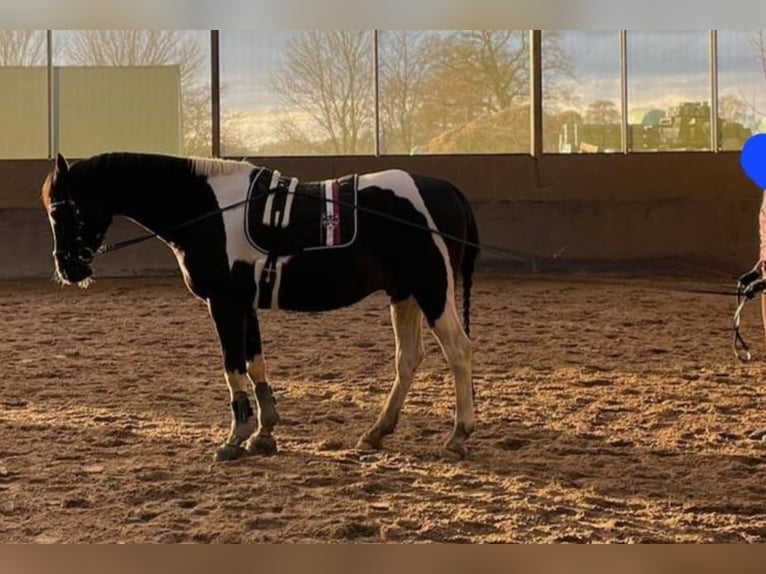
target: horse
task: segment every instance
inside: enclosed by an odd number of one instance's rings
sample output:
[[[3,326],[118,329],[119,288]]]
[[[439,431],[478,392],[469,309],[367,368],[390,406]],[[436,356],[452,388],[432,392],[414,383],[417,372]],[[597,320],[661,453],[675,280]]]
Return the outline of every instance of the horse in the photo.
[[[59,153],[42,186],[42,199],[53,234],[55,276],[62,284],[86,287],[91,282],[93,258],[106,247],[105,236],[114,216],[122,216],[139,224],[172,249],[189,292],[207,304],[221,345],[225,380],[228,385],[232,420],[226,441],[215,449],[215,461],[233,460],[247,454],[272,455],[278,451],[274,431],[279,419],[272,389],[268,382],[257,313],[259,309],[320,312],[349,306],[382,289],[390,299],[390,312],[395,338],[395,380],[376,421],[359,437],[356,447],[364,451],[381,449],[383,438],[393,433],[416,370],[423,358],[422,317],[439,343],[454,378],[455,407],[454,426],[441,451],[446,458],[459,461],[467,455],[466,441],[474,428],[474,393],[472,377],[472,345],[469,338],[472,276],[479,251],[477,222],[465,196],[450,182],[394,169],[305,184],[245,161],[131,153],[106,153],[70,163]],[[458,274],[463,284],[463,325],[457,309],[455,289]],[[252,387],[256,408],[252,407],[248,390]]]

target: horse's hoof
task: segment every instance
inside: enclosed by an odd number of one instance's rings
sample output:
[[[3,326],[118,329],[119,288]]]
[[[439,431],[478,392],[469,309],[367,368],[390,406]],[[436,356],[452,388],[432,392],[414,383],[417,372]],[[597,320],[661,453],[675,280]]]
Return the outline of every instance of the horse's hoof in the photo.
[[[457,442],[449,441],[444,447],[442,451],[442,456],[446,459],[452,461],[461,461],[467,457],[468,451],[465,445],[461,442]]]
[[[257,435],[250,438],[246,444],[246,448],[249,453],[255,455],[269,456],[277,454],[278,451],[276,439],[271,435]]]
[[[373,437],[365,434],[357,441],[356,446],[356,450],[364,452],[373,452],[378,451],[382,449],[382,439]]]
[[[243,456],[245,450],[239,446],[225,443],[216,449],[215,458],[215,462],[222,462],[235,460]]]

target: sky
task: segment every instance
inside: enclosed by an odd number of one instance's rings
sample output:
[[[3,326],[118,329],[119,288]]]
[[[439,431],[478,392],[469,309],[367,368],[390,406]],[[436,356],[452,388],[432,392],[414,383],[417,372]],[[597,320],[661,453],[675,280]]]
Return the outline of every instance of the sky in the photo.
[[[708,31],[658,32],[631,31],[628,35],[628,90],[630,107],[656,107],[664,109],[683,99],[710,101]],[[561,35],[561,47],[574,60],[577,90],[583,100],[610,99],[619,102],[619,40],[616,32],[563,31]],[[719,94],[741,93],[758,104],[761,109],[766,109],[766,81],[752,48],[748,43],[748,32],[719,31]]]
[[[709,101],[709,55],[707,31],[628,31],[629,105],[630,109],[650,107],[665,109],[682,101]],[[265,115],[272,114],[279,101],[270,86],[270,77],[283,64],[286,42],[303,32],[299,30],[222,30],[221,35],[222,114],[234,111],[249,114],[242,121],[243,133],[256,144],[273,138],[274,125],[264,120]],[[569,84],[577,98],[563,106],[584,109],[589,101],[608,98],[619,106],[619,37],[617,31],[559,31],[560,45],[573,62],[576,80]],[[766,79],[752,48],[748,43],[748,33],[739,31],[719,31],[719,91],[722,95],[730,93],[743,97],[766,115]],[[198,73],[198,81],[209,85],[209,31],[180,31],[201,46],[206,58]],[[56,62],[66,63],[66,40],[71,31],[55,31]],[[381,41],[385,42],[385,30],[380,32]],[[309,121],[304,115],[299,121]],[[430,31],[436,34],[448,31]]]
[[[653,107],[665,109],[682,101],[709,101],[710,96],[708,31],[629,31],[628,38],[629,109]],[[222,109],[246,110],[254,115],[245,132],[260,140],[264,132],[272,129],[259,119],[276,105],[277,99],[269,87],[269,77],[282,65],[285,43],[301,31],[221,31]],[[573,61],[576,78],[570,85],[579,98],[568,107],[584,108],[590,100],[611,99],[619,106],[619,36],[617,31],[579,31],[559,31],[561,48]],[[766,82],[752,48],[747,42],[747,31],[719,31],[719,90],[721,94],[732,93],[744,96],[758,108],[766,111]],[[380,31],[381,42],[385,41],[385,31]]]
[[[653,101],[662,101],[668,92],[708,95],[708,31],[628,31],[628,56],[631,99],[636,106],[652,105]],[[277,99],[270,88],[269,78],[284,62],[284,48],[289,39],[302,34],[302,30],[223,30],[221,34],[221,58],[222,100],[224,109],[259,110],[276,105]],[[619,100],[619,41],[617,31],[565,31],[559,31],[561,47],[574,63],[578,89],[584,101],[607,98]],[[721,91],[726,91],[731,84],[747,85],[750,93],[764,78],[752,49],[747,42],[747,31],[719,31],[719,62]],[[201,81],[209,82],[209,31],[181,31],[202,46],[207,60],[199,73]],[[73,31],[54,31],[54,42],[58,44],[57,60],[66,64],[66,41]],[[380,32],[381,41],[385,42],[385,30]]]

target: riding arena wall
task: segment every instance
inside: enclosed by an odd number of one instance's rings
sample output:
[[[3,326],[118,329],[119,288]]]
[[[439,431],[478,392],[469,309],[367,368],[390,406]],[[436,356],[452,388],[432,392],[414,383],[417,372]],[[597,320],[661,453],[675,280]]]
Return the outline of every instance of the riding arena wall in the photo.
[[[529,262],[521,264],[488,247],[480,258],[480,271],[545,270],[611,270],[644,269],[710,270],[735,273],[753,264],[758,254],[757,216],[762,194],[743,174],[739,164],[739,153],[666,153],[547,155],[537,158],[526,155],[454,155],[446,156],[256,157],[249,160],[307,180],[340,176],[350,173],[396,168],[450,180],[466,194],[476,213],[482,243],[527,254]],[[39,199],[40,187],[53,162],[45,160],[2,160],[0,168],[0,279],[42,278],[52,275],[51,232]],[[96,276],[164,275],[178,272],[171,250],[156,239],[96,259]],[[143,233],[142,229],[127,220],[116,221],[107,240],[116,241]]]

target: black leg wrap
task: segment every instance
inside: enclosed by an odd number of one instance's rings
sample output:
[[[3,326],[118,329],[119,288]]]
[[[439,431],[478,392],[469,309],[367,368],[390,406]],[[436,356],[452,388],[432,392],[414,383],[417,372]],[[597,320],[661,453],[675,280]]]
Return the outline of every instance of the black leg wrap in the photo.
[[[266,399],[270,400],[273,405],[276,405],[276,400],[274,396],[273,392],[271,388],[267,382],[259,382],[254,385],[255,393],[259,405],[267,404]]]
[[[257,382],[254,387],[256,397],[259,409],[259,435],[266,435],[270,434],[279,422],[280,418],[275,406],[276,402],[270,387],[267,382]]]
[[[234,420],[238,423],[246,423],[254,413],[246,393],[241,391],[239,391],[234,394],[234,398],[231,404]]]

